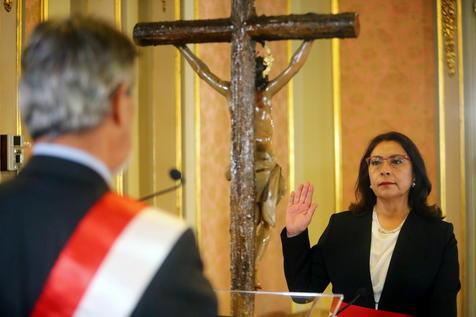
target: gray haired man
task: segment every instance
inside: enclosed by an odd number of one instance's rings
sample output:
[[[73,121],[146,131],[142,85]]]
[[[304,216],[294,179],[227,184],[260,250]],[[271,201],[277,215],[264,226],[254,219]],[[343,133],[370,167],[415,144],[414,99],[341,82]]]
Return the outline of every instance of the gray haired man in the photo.
[[[111,175],[125,164],[131,149],[131,135],[134,107],[131,91],[136,50],[130,40],[107,23],[93,18],[74,17],[69,19],[41,23],[34,31],[22,57],[23,74],[20,87],[21,113],[34,142],[32,159],[15,179],[0,186],[0,316],[216,316],[216,297],[202,271],[202,265],[192,232],[180,221],[160,211],[112,193],[109,187]]]

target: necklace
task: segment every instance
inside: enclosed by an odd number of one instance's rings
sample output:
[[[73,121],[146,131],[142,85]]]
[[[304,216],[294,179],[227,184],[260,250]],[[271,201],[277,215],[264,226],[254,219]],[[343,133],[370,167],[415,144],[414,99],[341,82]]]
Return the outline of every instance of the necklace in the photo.
[[[373,216],[376,222],[377,226],[377,230],[379,233],[386,234],[390,234],[398,232],[401,228],[406,219],[406,218],[403,220],[399,226],[393,229],[389,230],[383,228],[380,223],[378,217],[375,207],[374,206],[373,212]]]
[[[402,225],[401,225],[396,228],[392,230],[387,230],[383,228],[382,228],[380,224],[378,224],[378,229],[377,227],[378,232],[382,233],[383,234],[390,234],[398,232],[401,228]]]

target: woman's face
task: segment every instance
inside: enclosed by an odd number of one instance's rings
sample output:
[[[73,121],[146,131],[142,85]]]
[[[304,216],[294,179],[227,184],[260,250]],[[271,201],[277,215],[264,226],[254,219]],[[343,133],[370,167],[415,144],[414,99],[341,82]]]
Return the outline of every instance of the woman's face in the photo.
[[[367,160],[371,188],[378,199],[388,200],[395,200],[404,199],[408,200],[409,191],[413,182],[412,164],[406,152],[399,143],[392,141],[383,141],[376,146]]]

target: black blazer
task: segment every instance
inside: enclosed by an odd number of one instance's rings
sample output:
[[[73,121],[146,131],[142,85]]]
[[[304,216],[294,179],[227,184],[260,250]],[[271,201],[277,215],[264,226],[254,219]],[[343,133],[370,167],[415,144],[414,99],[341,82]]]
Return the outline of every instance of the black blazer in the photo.
[[[410,314],[417,316],[448,317],[456,316],[456,295],[460,288],[457,245],[451,224],[437,219],[430,219],[411,211],[401,229],[391,260],[379,304],[379,309]],[[290,291],[321,292],[331,283],[333,292],[344,294],[344,301],[350,301],[359,293],[364,293],[355,304],[371,308],[375,307],[374,297],[370,274],[370,257],[372,212],[356,215],[350,212],[343,212],[332,215],[329,223],[317,244],[311,248],[307,230],[296,237],[287,238],[285,227],[281,234],[286,280]]]
[[[45,156],[34,156],[17,177],[10,181],[0,185],[0,316],[28,316],[41,292],[53,264],[78,223],[97,200],[109,190],[108,186],[101,176],[86,166],[62,159]],[[216,316],[216,298],[209,283],[203,275],[202,264],[195,242],[193,233],[188,229],[179,239],[145,291],[131,316]]]

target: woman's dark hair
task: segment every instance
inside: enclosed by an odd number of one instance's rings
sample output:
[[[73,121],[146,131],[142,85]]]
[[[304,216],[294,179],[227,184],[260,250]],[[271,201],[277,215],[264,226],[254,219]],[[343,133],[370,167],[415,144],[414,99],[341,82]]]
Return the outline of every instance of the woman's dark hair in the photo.
[[[255,84],[256,90],[261,91],[263,91],[269,83],[268,76],[263,76],[263,72],[266,68],[267,66],[265,65],[264,58],[261,56],[257,56],[255,57],[256,69],[256,73]]]
[[[431,184],[428,177],[423,159],[418,149],[411,139],[401,133],[395,132],[388,132],[377,136],[371,140],[365,152],[360,161],[359,173],[356,184],[355,189],[356,202],[349,205],[349,210],[355,213],[363,213],[372,210],[376,202],[376,197],[370,186],[370,180],[366,158],[370,156],[375,147],[382,142],[387,141],[394,141],[401,145],[410,158],[412,165],[413,173],[415,181],[415,186],[410,188],[408,203],[410,210],[425,216],[435,218],[443,218],[441,209],[436,205],[429,206],[427,202],[427,198],[431,191]]]

